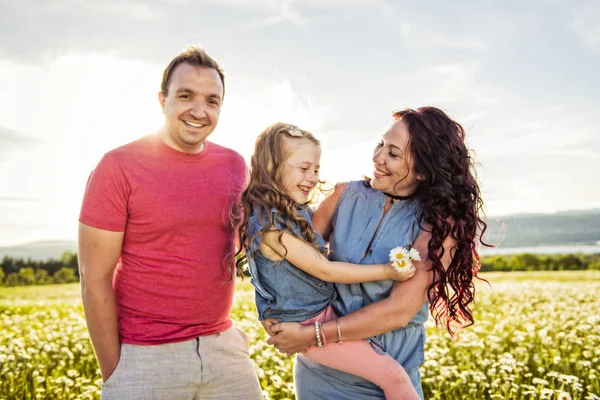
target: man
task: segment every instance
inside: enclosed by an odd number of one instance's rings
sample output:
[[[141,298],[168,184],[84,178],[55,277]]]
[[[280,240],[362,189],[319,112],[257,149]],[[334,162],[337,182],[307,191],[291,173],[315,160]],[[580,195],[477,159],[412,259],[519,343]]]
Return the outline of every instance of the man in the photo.
[[[171,61],[165,70],[158,96],[165,119],[164,125],[158,132],[107,152],[89,177],[79,220],[79,250],[82,296],[86,320],[103,378],[102,397],[108,399],[262,399],[261,390],[248,353],[248,340],[245,334],[233,326],[229,315],[233,298],[235,279],[230,258],[235,249],[235,228],[233,213],[245,185],[246,168],[243,158],[235,152],[206,140],[217,125],[224,94],[224,74],[218,64],[201,49],[191,46]]]

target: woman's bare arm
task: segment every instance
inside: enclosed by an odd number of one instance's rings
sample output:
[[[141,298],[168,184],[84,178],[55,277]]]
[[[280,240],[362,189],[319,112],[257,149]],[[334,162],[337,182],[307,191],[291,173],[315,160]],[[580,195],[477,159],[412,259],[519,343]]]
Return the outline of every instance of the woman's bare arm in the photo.
[[[339,200],[342,194],[348,185],[348,182],[337,183],[333,193],[322,202],[319,205],[316,211],[314,212],[312,220],[315,229],[323,238],[327,243],[329,240],[329,236],[332,230],[332,219]]]
[[[427,260],[427,247],[430,237],[429,232],[422,232],[413,245],[419,252],[423,261],[414,261],[416,273],[410,280],[396,283],[388,297],[366,306],[339,319],[342,340],[360,340],[406,326],[419,311],[427,299],[427,290],[432,281],[431,262]],[[270,333],[274,335],[269,338],[268,343],[273,344],[280,352],[291,354],[301,351],[310,346],[316,344],[313,326],[302,326],[296,323],[279,323],[270,327]],[[321,325],[328,342],[337,341],[337,328],[335,320]],[[446,267],[451,261],[450,250],[455,244],[454,239],[447,239],[444,243],[444,256],[442,262]]]

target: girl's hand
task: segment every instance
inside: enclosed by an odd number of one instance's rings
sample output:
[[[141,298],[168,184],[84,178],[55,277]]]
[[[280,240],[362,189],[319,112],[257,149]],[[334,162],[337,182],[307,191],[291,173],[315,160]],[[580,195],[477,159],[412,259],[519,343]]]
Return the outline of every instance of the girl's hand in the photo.
[[[396,271],[392,265],[393,263],[383,264],[386,270],[386,274],[389,279],[397,281],[405,281],[411,278],[415,274],[416,270],[414,266],[415,265],[411,265],[410,269],[406,271],[400,272]]]
[[[314,326],[313,324],[305,326],[295,322],[283,322],[275,324],[270,327],[270,331],[274,334],[267,340],[267,343],[273,345],[280,352],[290,356],[302,351],[311,346],[316,344],[316,338]]]
[[[278,323],[279,322],[275,319],[273,318],[269,318],[263,321],[260,321],[263,327],[269,336],[272,336],[276,333],[273,333],[271,329],[273,325]]]

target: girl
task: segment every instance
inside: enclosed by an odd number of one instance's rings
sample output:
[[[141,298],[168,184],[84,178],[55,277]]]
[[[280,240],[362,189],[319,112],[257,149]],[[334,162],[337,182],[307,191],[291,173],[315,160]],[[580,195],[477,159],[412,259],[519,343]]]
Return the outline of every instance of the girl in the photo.
[[[352,283],[389,280],[405,281],[414,274],[414,267],[407,272],[398,272],[389,264],[358,265],[341,262],[331,262],[326,258],[323,239],[314,229],[308,204],[313,190],[319,185],[320,142],[310,133],[288,124],[276,123],[259,134],[251,161],[250,182],[242,197],[244,216],[240,230],[240,241],[246,254],[238,260],[238,266],[247,260],[255,291],[259,320],[264,321],[273,318],[280,322],[300,322],[304,325],[314,324],[317,346],[305,350],[304,355],[323,365],[362,377],[381,387],[387,399],[420,399],[403,367],[387,354],[378,354],[367,341],[342,342],[341,337],[327,337],[322,332],[320,323],[337,319],[332,307],[336,292],[331,282]]]

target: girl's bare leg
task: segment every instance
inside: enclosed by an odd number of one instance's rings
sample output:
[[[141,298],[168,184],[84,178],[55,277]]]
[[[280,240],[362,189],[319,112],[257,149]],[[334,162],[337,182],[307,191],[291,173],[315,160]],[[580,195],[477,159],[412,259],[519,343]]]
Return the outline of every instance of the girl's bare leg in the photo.
[[[342,344],[334,343],[327,344],[320,349],[314,345],[302,353],[312,360],[328,367],[361,377],[379,386],[384,392],[386,399],[401,400],[421,400],[404,368],[388,354],[378,354],[367,341],[350,341]]]

